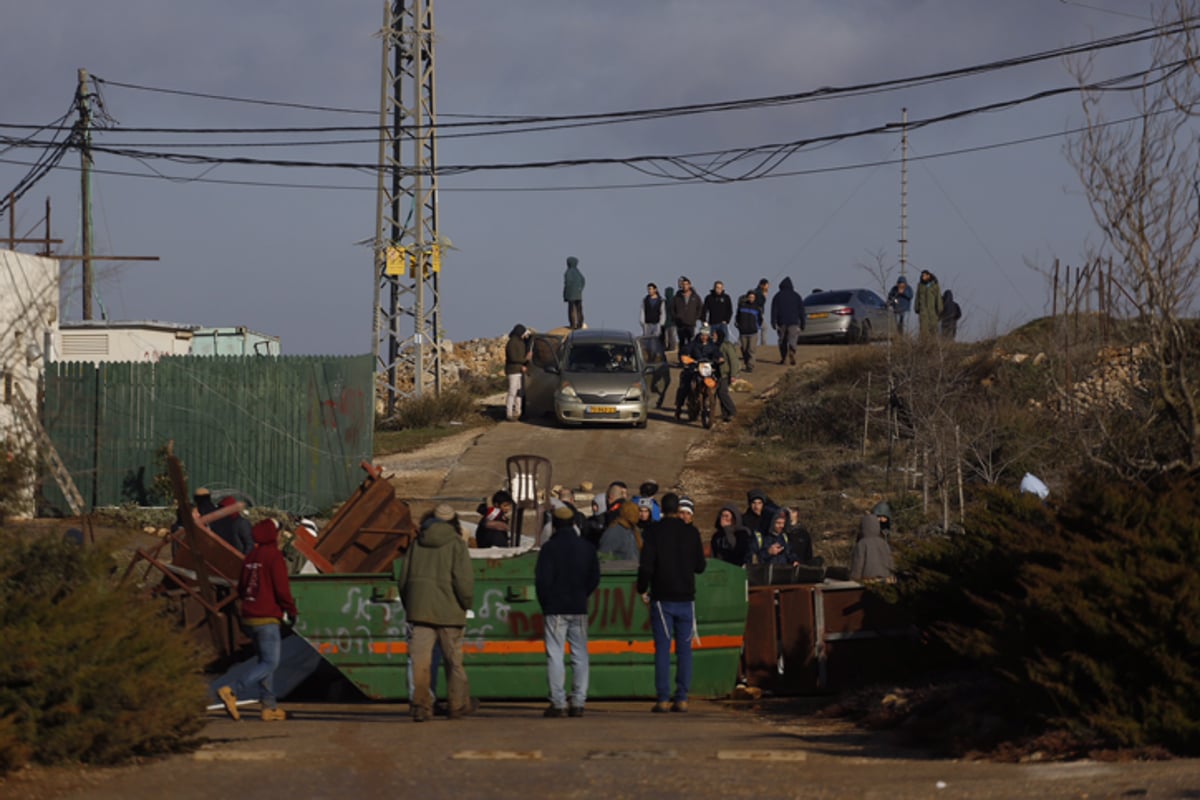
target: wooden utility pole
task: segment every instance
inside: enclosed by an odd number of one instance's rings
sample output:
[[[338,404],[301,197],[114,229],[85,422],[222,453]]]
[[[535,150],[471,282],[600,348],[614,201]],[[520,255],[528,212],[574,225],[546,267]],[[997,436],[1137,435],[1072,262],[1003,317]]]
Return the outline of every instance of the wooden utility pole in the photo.
[[[93,262],[98,260],[117,261],[159,261],[158,256],[96,256],[93,251],[91,204],[91,169],[92,165],[91,144],[92,113],[90,103],[89,77],[86,69],[80,68],[78,72],[78,84],[76,98],[76,106],[79,116],[76,125],[76,141],[80,150],[81,164],[81,253],[77,255],[50,255],[49,250],[49,201],[47,200],[47,255],[60,260],[80,260],[82,268],[81,318],[86,321],[93,319],[92,305],[93,299]]]

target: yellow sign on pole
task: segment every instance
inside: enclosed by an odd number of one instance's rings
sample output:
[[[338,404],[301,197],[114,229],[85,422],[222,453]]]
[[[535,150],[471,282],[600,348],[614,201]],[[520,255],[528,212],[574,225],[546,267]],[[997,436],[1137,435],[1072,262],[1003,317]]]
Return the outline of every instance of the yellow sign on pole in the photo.
[[[386,257],[384,274],[391,276],[402,276],[407,274],[408,254],[407,248],[402,246],[395,246],[386,248]]]
[[[434,273],[439,273],[441,266],[441,247],[435,244],[431,246],[430,256],[431,268]]]

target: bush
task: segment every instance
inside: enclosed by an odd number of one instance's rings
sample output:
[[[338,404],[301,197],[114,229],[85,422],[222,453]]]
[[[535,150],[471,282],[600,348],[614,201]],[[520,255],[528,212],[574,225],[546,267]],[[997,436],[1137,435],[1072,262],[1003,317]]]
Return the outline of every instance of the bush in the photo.
[[[862,398],[853,399],[844,393],[786,377],[780,385],[780,391],[765,404],[751,426],[753,434],[760,437],[780,436],[790,444],[824,444],[851,447],[861,442],[861,412],[856,411],[848,413],[847,409],[861,408]]]
[[[443,426],[451,422],[461,422],[481,413],[478,404],[479,395],[475,392],[483,389],[482,385],[473,384],[469,386],[457,386],[437,394],[429,393],[405,399],[398,403],[393,415],[379,424],[380,430],[405,430]]]
[[[969,535],[924,543],[904,554],[901,567],[910,578],[896,587],[902,601],[914,609],[925,631],[948,659],[981,667],[1001,681],[996,703],[1033,732],[1045,727],[1062,730],[1093,747],[1164,747],[1178,754],[1200,754],[1200,612],[1200,528],[1200,476],[1163,478],[1149,486],[1107,483],[1090,474],[1077,479],[1060,508],[1046,506],[1029,497],[992,489],[985,494],[986,508],[968,523]]]
[[[0,773],[19,767],[28,761],[109,763],[181,749],[203,725],[206,689],[198,668],[201,660],[194,644],[162,615],[159,604],[116,582],[110,548],[92,546],[85,547],[42,537],[27,540],[0,530]]]

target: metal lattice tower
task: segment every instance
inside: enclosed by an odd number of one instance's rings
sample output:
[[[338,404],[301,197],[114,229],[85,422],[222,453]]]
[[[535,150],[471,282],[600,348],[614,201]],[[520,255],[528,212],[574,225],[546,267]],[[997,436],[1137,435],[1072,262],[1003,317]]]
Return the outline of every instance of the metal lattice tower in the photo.
[[[385,407],[389,416],[394,410],[398,396],[419,396],[428,391],[441,392],[441,355],[439,275],[442,243],[438,234],[433,0],[385,0],[383,32],[379,165],[374,263],[376,279],[373,341],[380,381],[386,381]]]

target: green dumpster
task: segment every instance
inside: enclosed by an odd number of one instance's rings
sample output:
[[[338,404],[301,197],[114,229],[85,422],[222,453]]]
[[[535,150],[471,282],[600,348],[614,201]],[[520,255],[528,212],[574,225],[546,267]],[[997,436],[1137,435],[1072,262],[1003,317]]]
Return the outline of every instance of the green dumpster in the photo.
[[[330,574],[292,577],[292,589],[302,614],[295,630],[371,699],[390,700],[407,699],[405,614],[396,592],[395,574],[403,564],[398,559],[391,574]],[[475,608],[467,623],[464,656],[473,695],[482,698],[540,699],[547,695],[541,609],[535,596],[534,575],[536,551],[509,558],[475,560]],[[590,698],[653,698],[655,693],[653,667],[654,651],[648,609],[636,592],[636,564],[629,562],[603,562],[601,584],[589,601]],[[737,676],[747,612],[747,588],[745,571],[718,560],[710,560],[705,572],[697,577],[696,609],[698,638],[693,641],[693,696],[716,697],[730,694]]]

